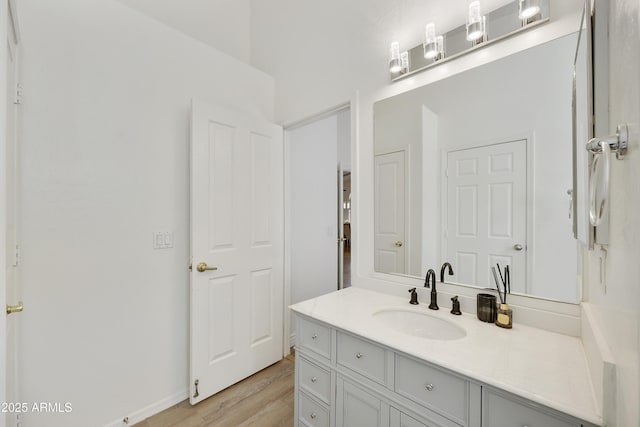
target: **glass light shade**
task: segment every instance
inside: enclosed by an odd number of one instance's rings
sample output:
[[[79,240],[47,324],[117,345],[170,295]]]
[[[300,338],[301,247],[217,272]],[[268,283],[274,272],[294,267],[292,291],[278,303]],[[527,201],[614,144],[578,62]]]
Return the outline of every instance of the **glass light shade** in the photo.
[[[389,64],[390,72],[395,73],[400,72],[402,67],[400,58],[399,43],[397,42],[393,42],[390,47],[390,62]]]
[[[423,44],[424,54],[425,59],[433,59],[437,60],[441,59],[444,55],[444,37],[441,35],[435,38],[433,42]]]
[[[485,20],[484,15],[478,22],[470,23],[466,25],[467,33],[467,41],[476,41],[482,39],[486,33]]]
[[[407,51],[403,51],[400,56],[401,60],[401,72],[405,73],[408,72],[409,68],[409,55]]]
[[[476,41],[482,38],[485,34],[485,17],[481,15],[480,8],[480,1],[472,1],[469,5],[468,15],[468,19],[466,27],[467,31],[467,41]]]
[[[468,25],[476,23],[481,21],[482,16],[480,12],[480,1],[476,0],[477,1],[472,1],[469,5],[468,15],[468,19],[467,23]]]
[[[519,0],[519,15],[518,15],[520,19],[528,19],[534,16],[540,12],[539,0]]]
[[[424,58],[429,59],[435,58],[438,54],[437,44],[437,40],[435,32],[435,23],[428,23],[425,28],[425,41],[423,46],[424,50]]]

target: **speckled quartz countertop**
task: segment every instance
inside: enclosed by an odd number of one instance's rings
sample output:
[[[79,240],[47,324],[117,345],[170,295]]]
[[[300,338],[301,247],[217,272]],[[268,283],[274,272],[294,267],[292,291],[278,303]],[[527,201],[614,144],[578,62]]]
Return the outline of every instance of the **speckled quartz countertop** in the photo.
[[[422,303],[417,306],[408,304],[408,299],[353,287],[292,305],[292,310],[338,328],[364,337],[396,350],[459,373],[479,382],[499,388],[597,425],[602,425],[602,418],[597,408],[581,339],[517,324],[517,313],[514,313],[514,325],[512,330],[499,328],[492,324],[480,322],[475,315],[454,316],[447,310],[428,310],[427,305]],[[466,331],[466,336],[456,340],[442,341],[415,337],[386,327],[372,315],[379,311],[394,308],[420,312],[455,323]]]

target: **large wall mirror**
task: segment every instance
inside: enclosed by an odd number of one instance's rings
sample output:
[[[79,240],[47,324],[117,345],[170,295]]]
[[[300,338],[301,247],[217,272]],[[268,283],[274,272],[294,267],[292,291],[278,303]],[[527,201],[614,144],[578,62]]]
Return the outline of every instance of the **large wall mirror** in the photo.
[[[374,107],[375,203],[374,267],[377,272],[423,277],[428,268],[438,268],[446,260],[453,265],[455,274],[447,281],[481,288],[494,286],[490,265],[510,266],[512,292],[567,302],[578,302],[578,259],[571,215],[573,179],[572,168],[572,85],[576,46],[586,51],[586,43],[578,44],[578,32],[375,103]]]

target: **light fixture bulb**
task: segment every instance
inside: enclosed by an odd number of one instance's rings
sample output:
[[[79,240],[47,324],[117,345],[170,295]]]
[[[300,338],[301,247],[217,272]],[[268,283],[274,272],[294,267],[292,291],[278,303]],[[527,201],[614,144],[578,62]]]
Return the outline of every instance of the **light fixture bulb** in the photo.
[[[467,41],[476,41],[482,39],[486,32],[485,25],[485,17],[481,15],[480,8],[480,1],[476,0],[477,1],[472,1],[469,5],[468,15],[468,19],[466,27],[467,31]]]
[[[425,26],[425,41],[423,46],[424,50],[424,57],[427,59],[433,59],[438,55],[437,42],[435,30],[435,25],[432,21]]]
[[[538,0],[519,0],[519,18],[525,20],[523,19],[528,19],[534,16],[540,12],[540,6]]]
[[[390,57],[389,68],[391,73],[397,73],[401,71],[402,67],[400,58],[399,43],[397,42],[392,42],[390,48]]]
[[[409,55],[407,51],[403,51],[400,56],[401,60],[401,72],[405,73],[409,71]]]

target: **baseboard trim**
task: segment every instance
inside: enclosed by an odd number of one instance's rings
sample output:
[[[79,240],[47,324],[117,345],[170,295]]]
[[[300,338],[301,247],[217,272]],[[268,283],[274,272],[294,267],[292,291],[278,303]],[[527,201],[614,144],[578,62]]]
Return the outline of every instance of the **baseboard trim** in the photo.
[[[160,412],[188,398],[188,389],[184,389],[170,396],[160,400],[132,413],[124,416],[115,421],[108,423],[103,427],[126,427],[131,426],[146,419],[147,418]]]

